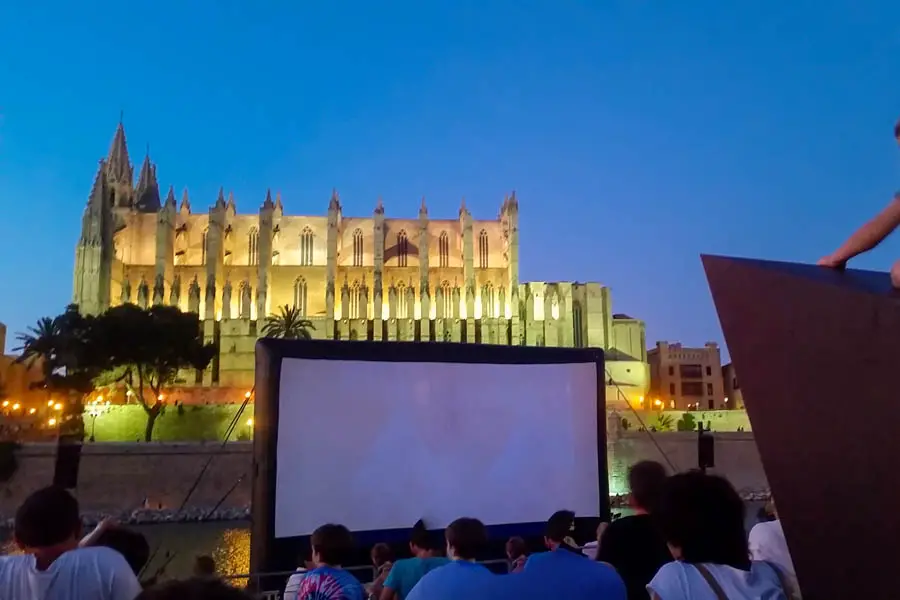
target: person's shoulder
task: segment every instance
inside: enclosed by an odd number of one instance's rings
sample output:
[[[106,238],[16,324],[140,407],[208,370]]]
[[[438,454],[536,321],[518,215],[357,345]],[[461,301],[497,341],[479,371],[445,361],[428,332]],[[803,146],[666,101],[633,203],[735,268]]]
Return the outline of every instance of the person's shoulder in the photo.
[[[35,561],[32,555],[23,554],[19,555],[0,556],[0,577],[8,577],[19,571],[33,568]]]
[[[92,547],[79,548],[66,552],[57,559],[54,564],[58,563],[61,565],[71,565],[77,568],[88,565],[115,570],[126,569],[131,572],[131,568],[124,557],[121,553],[111,548],[102,546],[90,546]]]
[[[648,589],[653,591],[659,596],[666,599],[678,600],[681,598],[689,598],[688,589],[688,581],[687,568],[684,563],[677,561],[672,561],[664,565],[660,568],[647,586]]]

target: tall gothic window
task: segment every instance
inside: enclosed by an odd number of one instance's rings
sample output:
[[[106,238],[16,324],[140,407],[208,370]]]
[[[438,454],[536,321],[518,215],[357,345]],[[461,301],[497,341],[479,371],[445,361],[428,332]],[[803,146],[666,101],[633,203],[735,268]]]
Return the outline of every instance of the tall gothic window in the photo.
[[[248,265],[257,265],[259,256],[258,249],[258,230],[254,227],[249,231],[248,248]]]
[[[397,318],[403,319],[408,318],[407,289],[404,283],[400,282],[397,286]]]
[[[306,316],[307,314],[308,289],[306,280],[302,277],[298,277],[295,281],[294,286],[294,307],[299,311],[301,316]]]
[[[353,266],[360,267],[363,265],[363,235],[361,229],[356,229],[353,233]]]
[[[479,258],[479,268],[483,269],[488,268],[488,235],[485,229],[480,231],[479,236],[478,246]]]
[[[446,231],[442,231],[439,237],[439,265],[441,268],[445,268],[449,267],[449,237]]]
[[[495,295],[493,285],[489,283],[483,286],[482,291],[481,306],[482,304],[482,317],[493,318],[497,316],[495,308]]]
[[[314,236],[312,231],[309,227],[305,227],[301,233],[300,248],[300,266],[311,266],[313,263]]]
[[[353,285],[351,286],[349,298],[349,318],[354,319],[367,318],[367,308],[363,300],[363,291],[359,281],[354,281]]]
[[[573,320],[574,346],[577,348],[584,347],[583,324],[583,316],[581,304],[577,300],[573,302],[572,310]]]
[[[245,308],[244,304],[245,300],[245,293],[246,284],[242,282],[239,287],[238,294],[238,309],[237,307],[238,316],[242,316],[244,312]]]
[[[441,283],[441,287],[443,299],[443,310],[445,318],[450,318],[454,316],[453,306],[452,289],[449,282],[445,280]]]
[[[401,230],[398,234],[397,238],[398,254],[398,267],[406,267],[408,262],[408,239],[405,230]]]
[[[208,239],[208,228],[203,230],[201,240],[201,264],[205,265],[207,261]]]

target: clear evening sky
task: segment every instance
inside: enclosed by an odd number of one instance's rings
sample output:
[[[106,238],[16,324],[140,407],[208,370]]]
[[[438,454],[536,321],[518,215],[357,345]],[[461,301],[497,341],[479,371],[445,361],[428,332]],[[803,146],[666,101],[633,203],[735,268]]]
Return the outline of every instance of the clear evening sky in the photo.
[[[341,193],[345,214],[369,215],[382,195],[388,216],[415,215],[423,194],[433,217],[455,217],[463,196],[475,218],[495,218],[505,193],[516,189],[521,207],[521,279],[600,281],[612,287],[614,309],[646,320],[648,337],[697,344],[722,337],[697,255],[707,252],[813,262],[884,205],[900,186],[900,156],[890,132],[900,113],[900,3],[895,0],[517,0],[373,2],[224,1],[49,2],[6,1],[0,8],[0,318],[14,334],[41,316],[59,313],[71,298],[74,249],[92,180],[123,110],[130,151],[137,170],[148,144],[163,188],[189,189],[195,211],[207,210],[221,185],[234,191],[239,212],[256,212],[268,189],[281,190],[287,213],[324,213],[332,187]],[[855,265],[885,270],[900,253],[900,244],[892,240]]]

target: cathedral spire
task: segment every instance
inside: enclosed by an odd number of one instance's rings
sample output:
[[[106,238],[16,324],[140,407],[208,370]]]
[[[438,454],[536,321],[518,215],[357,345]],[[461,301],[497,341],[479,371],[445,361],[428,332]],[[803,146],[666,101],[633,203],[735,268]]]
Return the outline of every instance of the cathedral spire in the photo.
[[[174,210],[176,206],[176,200],[174,190],[174,186],[170,186],[166,199],[165,206]]]
[[[267,191],[265,199],[263,204],[263,208],[274,208],[274,204],[272,200],[271,191],[270,189],[267,189]]]
[[[277,211],[282,212],[283,212],[283,208],[280,191],[279,190],[276,194],[275,207]]]
[[[184,189],[180,206],[180,210],[189,214],[191,209],[188,191],[186,187]]]
[[[235,203],[233,191],[229,191],[228,199],[226,207],[233,212],[236,212],[236,203]]]
[[[331,197],[329,205],[329,210],[340,210],[340,199],[337,190],[333,188]]]
[[[126,139],[123,122],[120,119],[110,147],[107,159],[107,172],[111,180],[133,184],[133,171],[128,152]]]
[[[462,216],[468,213],[468,210],[466,204],[465,197],[463,197],[461,201],[461,203],[459,211],[459,215]]]
[[[383,200],[381,196],[379,196],[377,202],[377,204],[375,210],[375,214],[384,214],[384,207]]]
[[[423,217],[428,215],[428,209],[427,209],[425,196],[423,195],[419,211],[419,217]]]
[[[224,188],[220,187],[217,199],[215,205],[216,208],[224,208],[226,204],[225,199],[224,192]]]
[[[158,183],[156,176],[156,167],[151,163],[149,155],[149,148],[142,165],[135,193],[135,207],[138,211],[145,212],[154,212],[158,211],[161,205]]]

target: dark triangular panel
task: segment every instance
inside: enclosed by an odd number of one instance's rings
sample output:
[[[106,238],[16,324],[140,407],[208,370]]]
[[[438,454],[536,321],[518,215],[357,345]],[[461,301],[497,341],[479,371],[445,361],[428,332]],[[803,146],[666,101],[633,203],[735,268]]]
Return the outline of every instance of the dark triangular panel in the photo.
[[[858,271],[834,271],[814,266],[709,256],[702,259],[725,338],[735,368],[769,484],[773,492],[805,598],[817,600],[855,598],[866,599],[897,598],[897,551],[900,535],[900,295],[892,289],[887,274]]]

